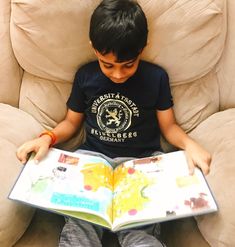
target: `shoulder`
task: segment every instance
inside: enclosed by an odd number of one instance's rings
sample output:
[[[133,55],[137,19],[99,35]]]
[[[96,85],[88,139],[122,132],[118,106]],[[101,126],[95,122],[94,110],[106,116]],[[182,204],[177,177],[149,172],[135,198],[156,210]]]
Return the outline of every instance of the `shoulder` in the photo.
[[[159,81],[169,81],[168,73],[167,73],[165,69],[160,66],[156,64],[151,63],[146,61],[141,60],[139,66],[139,70],[140,72],[144,77],[145,78],[149,80]]]
[[[168,78],[168,75],[165,69],[157,64],[156,64],[142,60],[141,59],[139,67],[142,72],[148,74],[148,75],[157,76],[167,76]]]
[[[76,75],[85,74],[89,74],[93,72],[97,72],[99,68],[98,61],[94,61],[90,62],[81,66],[78,70],[77,69]]]
[[[88,81],[92,81],[92,78],[96,78],[100,73],[100,68],[98,62],[99,61],[94,61],[90,62],[81,66],[77,71],[74,78],[74,83],[79,84],[81,86]]]

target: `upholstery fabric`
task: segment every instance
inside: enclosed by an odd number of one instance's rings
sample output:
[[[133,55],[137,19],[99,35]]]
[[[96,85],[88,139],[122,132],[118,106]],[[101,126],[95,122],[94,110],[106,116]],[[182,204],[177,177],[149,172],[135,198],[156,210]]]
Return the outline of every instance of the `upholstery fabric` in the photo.
[[[1,46],[0,65],[1,63],[0,69],[0,73],[1,77],[0,86],[1,87],[0,94],[1,103],[6,103],[10,104],[14,106],[18,106],[19,94],[21,80],[22,74],[22,70],[18,64],[14,56],[11,44],[10,33],[10,25],[9,27],[11,12],[10,1],[0,1],[0,34]]]
[[[99,2],[98,0],[73,0],[69,1],[63,0],[40,1],[36,0],[31,1],[27,0],[13,0],[12,5],[11,38],[15,55],[21,67],[26,71],[36,76],[46,79],[57,81],[64,81],[71,82],[78,67],[82,64],[94,58],[93,52],[90,46],[88,34],[89,21],[92,11]]]
[[[228,30],[226,38],[226,42],[222,58],[219,62],[218,66],[217,67],[217,74],[219,83],[220,95],[220,109],[223,110],[231,108],[235,106],[235,85],[233,82],[233,78],[235,78],[234,62],[235,60],[235,41],[234,43],[235,35],[234,23],[235,9],[235,1],[229,0],[227,4],[227,11],[228,9],[227,17],[227,21],[228,25],[227,30]]]
[[[33,115],[35,119],[39,122],[46,128],[50,128],[55,126],[58,122],[62,120],[66,112],[66,102],[71,90],[71,83],[61,82],[57,82],[50,80],[41,78],[25,72],[24,73],[22,80],[21,92],[20,97],[19,108]]]
[[[148,47],[145,51],[145,55],[146,59],[159,64],[166,68],[170,77],[172,85],[180,84],[190,82],[200,78],[211,70],[218,61],[223,50],[226,32],[226,4],[224,0],[204,1],[199,1],[173,0],[167,1],[163,0],[157,1],[148,1],[142,0],[140,1],[148,17],[150,34],[149,35],[149,43]]]
[[[235,228],[235,222],[233,194],[235,190],[234,176],[235,172],[235,158],[234,154],[235,146],[235,109],[231,109],[223,111],[214,114],[202,123],[191,133],[192,137],[205,146],[213,155],[211,171],[207,178],[218,204],[219,208],[219,212],[216,214],[207,215],[198,217],[197,220],[199,228],[208,242],[213,246],[235,246],[235,240],[234,236]]]
[[[219,110],[219,90],[217,78],[214,69],[206,75],[188,84],[183,84],[172,86],[172,93],[174,101],[174,109],[177,119],[177,121],[186,132],[192,131],[199,124],[206,119],[211,115],[215,113]]]
[[[0,103],[0,153],[2,170],[0,174],[0,179],[1,183],[0,190],[0,205],[1,209],[0,226],[0,246],[4,247],[11,246],[22,236],[29,224],[32,218],[34,211],[34,209],[25,205],[8,200],[8,195],[20,172],[23,167],[17,159],[15,154],[16,148],[21,143],[36,136],[42,129],[39,123],[26,113],[6,104]]]

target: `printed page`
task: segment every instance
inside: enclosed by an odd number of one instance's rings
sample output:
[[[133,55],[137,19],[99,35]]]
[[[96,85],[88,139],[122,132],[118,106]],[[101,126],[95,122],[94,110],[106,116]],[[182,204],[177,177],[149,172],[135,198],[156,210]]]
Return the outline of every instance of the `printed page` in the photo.
[[[129,161],[120,165],[115,169],[114,174],[113,225],[115,231],[120,225],[126,225],[121,229],[126,228],[131,226],[144,224],[153,222],[170,220],[171,219],[212,212],[217,210],[217,206],[209,189],[204,177],[199,169],[196,169],[194,175],[190,176],[185,156],[183,150],[162,155]]]
[[[45,158],[37,164],[31,158],[27,163],[16,183],[9,197],[11,199],[19,200],[36,206],[55,210],[74,211],[79,211],[85,213],[91,213],[95,215],[103,217],[106,221],[111,223],[112,213],[112,194],[113,174],[112,167],[103,159],[99,157],[85,155],[68,152],[53,148],[49,152],[46,158]]]

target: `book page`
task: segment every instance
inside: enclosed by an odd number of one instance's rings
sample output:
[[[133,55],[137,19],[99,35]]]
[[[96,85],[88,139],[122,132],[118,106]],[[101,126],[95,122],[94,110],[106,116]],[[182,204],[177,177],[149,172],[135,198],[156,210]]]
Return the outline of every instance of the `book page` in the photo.
[[[183,150],[162,155],[129,161],[120,165],[115,169],[114,174],[113,224],[116,229],[121,225],[125,225],[124,229],[135,225],[140,225],[143,223],[159,222],[171,219],[195,215],[217,210],[217,207],[205,180],[200,170],[196,168],[193,176],[189,175],[188,167]]]
[[[112,212],[112,195],[113,173],[112,167],[103,158],[82,154],[78,154],[64,151],[57,149],[51,149],[46,157],[37,164],[31,159],[27,162],[10,195],[9,198],[18,200],[44,208],[49,209],[76,212],[90,213],[102,217],[111,224]]]
[[[57,210],[53,212],[55,212],[68,216],[80,219],[88,222],[97,224],[98,225],[102,226],[106,228],[111,229],[112,227],[111,220],[110,222],[101,217],[94,214],[91,214],[82,212],[72,211]]]

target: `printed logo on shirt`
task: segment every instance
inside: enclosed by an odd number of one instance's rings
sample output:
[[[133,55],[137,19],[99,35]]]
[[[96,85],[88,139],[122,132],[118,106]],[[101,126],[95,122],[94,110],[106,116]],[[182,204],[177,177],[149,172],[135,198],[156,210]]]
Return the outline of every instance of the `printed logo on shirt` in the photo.
[[[126,130],[130,125],[131,124],[132,112],[128,106],[123,102],[119,100],[117,100],[109,99],[105,101],[98,107],[97,118],[97,122],[99,126],[102,131],[106,131],[108,133],[113,133],[122,132]]]
[[[135,103],[127,98],[128,97],[123,96],[118,93],[116,94],[112,93],[108,93],[100,97],[93,102],[92,106],[91,111],[96,114],[97,123],[100,129],[98,130],[92,129],[91,132],[94,135],[98,135],[102,141],[103,140],[113,142],[123,142],[127,139],[133,138],[137,136],[137,132],[126,132],[131,125],[133,115],[134,116],[139,118],[139,111]]]

